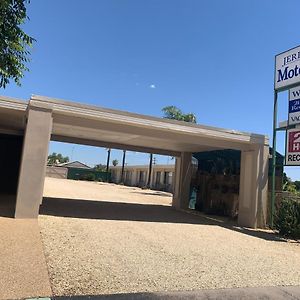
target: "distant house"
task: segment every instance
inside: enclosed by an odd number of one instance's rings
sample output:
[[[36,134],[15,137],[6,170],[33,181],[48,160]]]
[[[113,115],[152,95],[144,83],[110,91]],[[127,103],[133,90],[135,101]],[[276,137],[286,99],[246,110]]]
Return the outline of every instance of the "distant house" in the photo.
[[[76,170],[82,171],[86,170],[91,170],[92,168],[78,161],[71,161],[73,162],[62,163],[54,165],[48,165],[46,171],[46,175],[47,177],[60,178],[64,179],[71,178],[70,176],[72,176],[72,180],[76,175]]]
[[[73,162],[68,162],[59,164],[56,166],[60,167],[64,167],[70,169],[70,168],[83,169],[90,169],[88,170],[92,169],[92,168],[86,165],[79,161],[71,161]]]

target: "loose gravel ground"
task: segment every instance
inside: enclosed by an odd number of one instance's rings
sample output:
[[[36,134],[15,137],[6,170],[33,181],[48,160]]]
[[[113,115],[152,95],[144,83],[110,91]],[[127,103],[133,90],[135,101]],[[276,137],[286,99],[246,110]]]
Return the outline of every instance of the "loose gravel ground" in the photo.
[[[169,206],[171,199],[169,194],[113,185],[50,179],[46,178],[45,197],[55,196],[61,199],[47,198],[44,202],[39,220],[52,287],[54,295],[83,295],[162,291],[170,291],[259,286],[300,285],[300,247],[298,243],[279,241],[272,233],[246,230],[242,232],[233,228],[229,225],[184,212],[175,211]]]

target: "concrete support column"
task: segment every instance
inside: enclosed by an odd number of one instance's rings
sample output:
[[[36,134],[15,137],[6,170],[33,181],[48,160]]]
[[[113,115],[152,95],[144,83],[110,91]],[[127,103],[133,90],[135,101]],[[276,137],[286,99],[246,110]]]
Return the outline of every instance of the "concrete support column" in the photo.
[[[187,152],[182,152],[180,157],[176,157],[175,168],[174,192],[173,195],[172,206],[178,209],[187,209],[189,204],[189,199],[190,187],[192,172],[192,154]]]
[[[133,186],[134,186],[136,179],[136,170],[132,169],[131,172],[131,178],[130,185]]]
[[[267,214],[268,188],[268,170],[269,146],[260,145],[250,150],[242,151],[241,154],[240,187],[239,196],[239,209],[238,224],[242,226],[254,228],[258,227],[262,228],[266,226]]]
[[[155,177],[156,171],[154,170],[154,166],[153,164],[151,177],[150,184],[150,189],[153,188],[154,188],[155,181]]]
[[[172,177],[171,190],[174,195],[175,180],[175,172],[172,172]]]
[[[29,103],[27,114],[27,122],[24,140],[20,171],[18,186],[16,206],[15,214],[15,218],[37,218],[40,204],[42,200],[44,183],[47,161],[49,143],[52,129],[52,113],[51,106],[31,100]]]
[[[121,172],[122,172],[120,168],[118,171],[117,169],[116,182],[117,183],[119,184],[121,181]]]

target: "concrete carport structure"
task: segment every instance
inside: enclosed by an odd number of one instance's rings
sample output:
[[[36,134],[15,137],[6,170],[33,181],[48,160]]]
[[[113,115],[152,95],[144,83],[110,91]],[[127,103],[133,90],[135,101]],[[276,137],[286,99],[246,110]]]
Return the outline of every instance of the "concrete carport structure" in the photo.
[[[188,207],[192,165],[192,153],[197,152],[224,149],[236,149],[241,151],[241,160],[238,222],[240,226],[254,227],[264,227],[266,223],[267,207],[268,167],[269,146],[267,137],[263,135],[244,133],[235,131],[181,122],[103,108],[34,95],[27,102],[0,96],[0,134],[24,136],[18,183],[16,193],[15,218],[37,218],[43,195],[43,190],[49,143],[50,140],[103,147],[169,155],[176,157],[176,163],[175,188],[172,205],[177,209],[184,209]]]

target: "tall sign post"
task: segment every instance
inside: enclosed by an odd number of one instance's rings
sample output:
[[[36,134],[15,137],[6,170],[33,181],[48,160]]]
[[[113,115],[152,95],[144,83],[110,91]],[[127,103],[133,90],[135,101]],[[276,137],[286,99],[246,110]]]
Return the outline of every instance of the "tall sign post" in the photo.
[[[274,88],[274,99],[273,122],[273,138],[272,161],[272,182],[271,205],[271,215],[270,224],[273,228],[274,220],[275,197],[276,177],[276,136],[277,130],[282,130],[282,128],[277,128],[278,93],[286,90],[290,90],[289,95],[289,114],[288,123],[285,129],[287,132],[286,154],[285,165],[300,165],[300,129],[299,132],[299,137],[296,130],[292,131],[290,129],[295,127],[295,125],[300,123],[300,90],[298,86],[300,83],[300,46],[296,47],[275,56],[275,65]],[[299,145],[299,154],[296,151]],[[299,162],[295,161],[299,156]],[[297,91],[299,92],[299,96],[298,97]],[[299,144],[297,139],[299,138]]]

